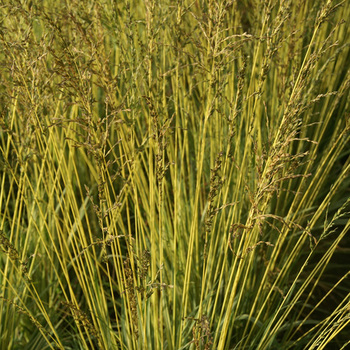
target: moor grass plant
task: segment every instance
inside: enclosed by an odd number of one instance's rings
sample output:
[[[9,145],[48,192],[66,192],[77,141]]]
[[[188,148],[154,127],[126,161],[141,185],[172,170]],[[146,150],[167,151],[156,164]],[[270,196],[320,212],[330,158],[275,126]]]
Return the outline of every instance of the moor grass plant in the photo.
[[[259,349],[344,349],[349,346],[350,304],[349,255],[350,197],[349,118],[350,58],[350,1],[333,0],[121,0],[40,0],[0,0],[0,350],[17,349],[172,349]]]

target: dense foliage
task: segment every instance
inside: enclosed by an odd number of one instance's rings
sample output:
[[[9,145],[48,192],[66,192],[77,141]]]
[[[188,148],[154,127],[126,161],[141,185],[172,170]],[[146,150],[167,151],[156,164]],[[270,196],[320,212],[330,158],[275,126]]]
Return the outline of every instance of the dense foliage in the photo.
[[[260,349],[344,349],[349,344],[350,302],[349,263],[349,151],[350,25],[350,2],[334,0],[176,0],[96,0],[31,0],[0,0],[0,350],[17,349]]]

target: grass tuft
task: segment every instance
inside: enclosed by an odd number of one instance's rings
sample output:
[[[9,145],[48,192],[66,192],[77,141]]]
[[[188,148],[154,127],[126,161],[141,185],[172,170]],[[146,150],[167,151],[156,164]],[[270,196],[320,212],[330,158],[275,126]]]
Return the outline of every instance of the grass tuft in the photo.
[[[345,349],[349,342],[350,309],[349,254],[350,202],[349,26],[350,2],[335,0],[269,0],[87,1],[42,1],[2,0],[0,8],[0,349],[202,349]]]

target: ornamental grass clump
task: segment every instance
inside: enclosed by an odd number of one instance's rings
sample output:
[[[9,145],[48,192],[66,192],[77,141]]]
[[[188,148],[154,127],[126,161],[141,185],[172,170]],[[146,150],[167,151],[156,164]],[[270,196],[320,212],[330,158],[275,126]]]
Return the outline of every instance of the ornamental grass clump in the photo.
[[[2,0],[0,8],[0,349],[183,349],[345,349],[349,344],[350,305],[349,254],[350,202],[349,28],[350,2],[338,0],[296,1],[285,0],[105,1],[42,1]]]

